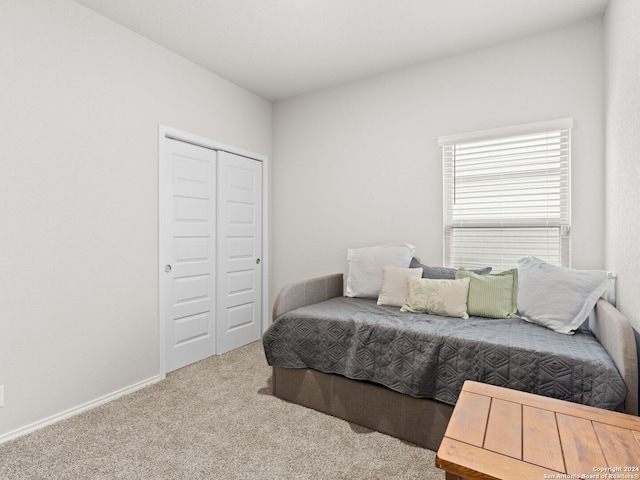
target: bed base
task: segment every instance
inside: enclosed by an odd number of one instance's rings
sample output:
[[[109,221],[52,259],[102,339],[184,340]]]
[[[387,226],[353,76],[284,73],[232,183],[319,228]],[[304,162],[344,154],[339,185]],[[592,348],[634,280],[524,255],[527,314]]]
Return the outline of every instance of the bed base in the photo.
[[[347,421],[415,444],[434,451],[439,448],[454,407],[438,401],[412,397],[369,382],[348,379],[339,375],[324,373],[309,369],[293,369],[273,367],[273,394],[280,398],[342,419]]]

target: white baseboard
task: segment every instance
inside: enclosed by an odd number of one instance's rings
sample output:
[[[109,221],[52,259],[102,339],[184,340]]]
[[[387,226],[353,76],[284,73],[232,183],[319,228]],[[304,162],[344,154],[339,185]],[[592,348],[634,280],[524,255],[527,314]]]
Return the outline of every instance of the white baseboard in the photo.
[[[65,419],[69,418],[131,393],[156,383],[163,379],[159,374],[150,378],[106,395],[80,405],[38,421],[4,434],[0,435],[0,444],[4,443],[58,422]]]

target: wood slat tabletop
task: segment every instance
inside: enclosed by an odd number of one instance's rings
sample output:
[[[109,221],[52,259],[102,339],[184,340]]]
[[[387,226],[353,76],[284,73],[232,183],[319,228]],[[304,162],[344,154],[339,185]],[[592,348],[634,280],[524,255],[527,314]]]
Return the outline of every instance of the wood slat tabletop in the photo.
[[[640,418],[633,416],[489,385],[468,381],[464,385],[436,458],[436,466],[447,472],[447,479],[557,479],[561,478],[640,479]]]

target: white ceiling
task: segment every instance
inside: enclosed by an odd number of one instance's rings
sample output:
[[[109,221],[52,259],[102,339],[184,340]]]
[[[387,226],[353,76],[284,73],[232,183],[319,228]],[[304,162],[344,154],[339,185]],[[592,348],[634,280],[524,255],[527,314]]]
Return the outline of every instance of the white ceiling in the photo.
[[[608,0],[74,0],[79,3],[266,99],[274,101],[353,80],[542,32],[603,15]]]

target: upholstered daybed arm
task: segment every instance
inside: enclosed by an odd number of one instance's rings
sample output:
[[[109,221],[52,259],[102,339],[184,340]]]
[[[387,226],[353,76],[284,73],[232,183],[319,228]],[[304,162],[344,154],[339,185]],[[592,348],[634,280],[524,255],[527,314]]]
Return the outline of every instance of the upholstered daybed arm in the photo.
[[[274,321],[283,314],[294,309],[326,300],[343,295],[343,273],[338,273],[310,279],[289,284],[283,287],[276,298],[273,308],[272,319]]]
[[[595,321],[590,324],[591,329],[598,340],[609,353],[620,373],[627,387],[627,395],[625,401],[625,409],[626,413],[638,415],[638,366],[637,349],[633,329],[625,316],[607,301],[601,299],[596,303]]]

